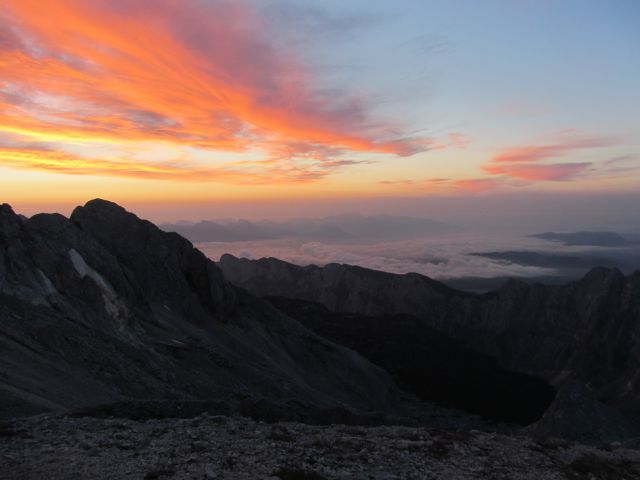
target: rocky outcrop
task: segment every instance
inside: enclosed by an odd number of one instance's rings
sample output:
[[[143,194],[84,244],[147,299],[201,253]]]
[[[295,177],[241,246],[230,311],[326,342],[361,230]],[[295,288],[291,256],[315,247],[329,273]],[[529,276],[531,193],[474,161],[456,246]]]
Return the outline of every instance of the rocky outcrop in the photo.
[[[545,414],[540,420],[526,428],[526,432],[536,437],[545,438],[560,438],[584,442],[610,443],[640,437],[640,431],[631,419],[626,417],[621,413],[603,404],[595,399],[588,388],[578,382],[568,382],[558,393],[554,401]]]
[[[323,339],[261,300],[229,284],[218,267],[177,234],[168,234],[112,203],[96,199],[75,210],[69,219],[57,214],[42,214],[26,219],[15,214],[7,204],[0,207],[0,414],[4,416],[118,401],[125,399],[228,400],[262,397],[273,400],[295,399],[321,408],[338,407],[361,411],[394,409],[397,404],[396,388],[387,374],[352,351]]]
[[[347,265],[330,264],[324,267],[301,267],[274,259],[248,260],[225,255],[218,264],[231,282],[261,296],[279,296],[319,302],[333,312],[356,313],[368,315],[407,314],[419,318],[424,324],[460,341],[466,346],[495,358],[501,367],[541,377],[559,387],[569,380],[578,380],[590,386],[598,399],[610,405],[632,412],[640,412],[640,271],[625,278],[617,269],[597,268],[578,281],[558,286],[532,285],[520,280],[510,280],[497,291],[482,295],[474,295],[449,288],[426,277],[414,273],[403,275],[380,272]]]
[[[637,411],[640,407],[640,304],[640,271],[626,278],[616,269],[596,268],[581,279],[561,286],[530,285],[515,281],[510,282],[497,292],[482,299],[475,310],[479,325],[484,325],[489,334],[481,336],[477,344],[481,349],[495,355],[503,365],[539,374],[559,386],[573,379],[589,385],[599,400],[627,411]]]

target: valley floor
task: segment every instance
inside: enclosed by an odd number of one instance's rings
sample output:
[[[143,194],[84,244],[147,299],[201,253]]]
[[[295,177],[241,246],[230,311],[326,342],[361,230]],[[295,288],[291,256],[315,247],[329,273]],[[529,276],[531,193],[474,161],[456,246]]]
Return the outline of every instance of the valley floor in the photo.
[[[640,479],[640,451],[618,447],[597,448],[560,441],[537,441],[523,436],[471,431],[467,432],[393,426],[370,427],[348,426],[315,426],[293,423],[265,423],[243,418],[204,415],[191,419],[167,419],[140,421],[111,418],[72,418],[50,415],[35,416],[0,423],[0,479],[279,479],[286,480],[377,479],[516,479],[609,480]]]

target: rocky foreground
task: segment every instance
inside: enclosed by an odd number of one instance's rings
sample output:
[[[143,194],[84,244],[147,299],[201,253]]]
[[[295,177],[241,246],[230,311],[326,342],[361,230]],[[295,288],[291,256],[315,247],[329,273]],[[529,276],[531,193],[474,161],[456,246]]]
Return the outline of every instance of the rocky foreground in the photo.
[[[537,441],[524,436],[489,433],[473,430],[467,432],[392,426],[367,427],[338,425],[314,426],[295,423],[264,423],[244,418],[202,415],[191,419],[161,419],[142,421],[111,418],[72,418],[60,416],[42,415],[5,422],[0,426],[0,479],[273,479],[296,480],[349,479],[564,479],[628,480],[640,478],[640,451],[616,444],[598,448],[556,440]]]

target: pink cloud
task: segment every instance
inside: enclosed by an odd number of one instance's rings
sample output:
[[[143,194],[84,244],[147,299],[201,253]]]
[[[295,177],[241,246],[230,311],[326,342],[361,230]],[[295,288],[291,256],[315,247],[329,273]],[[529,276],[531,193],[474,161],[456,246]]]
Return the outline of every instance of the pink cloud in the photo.
[[[554,141],[536,145],[535,144],[509,148],[498,153],[487,163],[481,167],[486,173],[526,181],[568,181],[585,174],[588,169],[592,166],[592,162],[567,162],[545,163],[548,159],[565,156],[580,150],[602,148],[616,144],[618,140],[611,137],[578,135],[573,129],[560,133]]]
[[[576,150],[606,147],[615,144],[617,140],[607,137],[570,137],[554,143],[539,145],[530,145],[512,148],[504,150],[493,157],[491,162],[496,163],[531,162],[535,162],[564,155]]]
[[[449,145],[457,148],[466,149],[471,143],[471,139],[466,135],[459,133],[455,132],[453,133],[449,133],[448,136]]]
[[[519,179],[537,181],[565,181],[573,179],[583,173],[587,168],[591,166],[591,162],[582,162],[580,163],[533,164],[532,163],[516,164],[490,164],[483,167],[486,172],[495,175],[504,175]]]

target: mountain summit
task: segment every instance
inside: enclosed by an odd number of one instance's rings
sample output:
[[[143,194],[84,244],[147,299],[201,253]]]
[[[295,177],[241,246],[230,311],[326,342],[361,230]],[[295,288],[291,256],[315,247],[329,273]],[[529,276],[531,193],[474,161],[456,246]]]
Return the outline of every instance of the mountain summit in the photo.
[[[9,205],[0,206],[0,331],[0,414],[8,416],[127,400],[233,400],[250,398],[277,401],[297,400],[315,408],[346,408],[355,411],[387,411],[397,400],[397,390],[387,374],[354,352],[319,337],[263,301],[230,284],[217,266],[178,234],[166,233],[113,203],[97,199],[75,209],[69,219],[59,214],[39,214],[27,219],[15,214]]]

